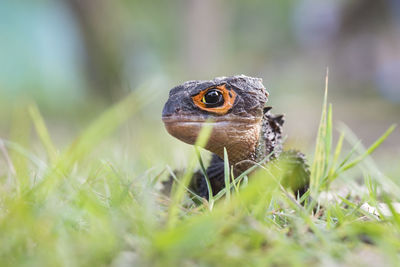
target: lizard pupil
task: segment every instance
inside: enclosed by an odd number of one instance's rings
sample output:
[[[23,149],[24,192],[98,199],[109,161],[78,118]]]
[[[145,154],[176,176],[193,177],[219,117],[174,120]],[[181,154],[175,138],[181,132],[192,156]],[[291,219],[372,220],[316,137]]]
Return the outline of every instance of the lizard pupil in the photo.
[[[209,90],[204,96],[203,100],[207,107],[216,107],[221,106],[225,103],[224,102],[223,96],[221,92],[217,90]]]

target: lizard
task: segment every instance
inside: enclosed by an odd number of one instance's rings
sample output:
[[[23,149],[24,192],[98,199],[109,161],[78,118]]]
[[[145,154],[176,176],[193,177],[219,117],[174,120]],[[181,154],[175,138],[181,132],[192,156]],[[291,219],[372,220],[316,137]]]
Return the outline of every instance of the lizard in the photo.
[[[271,113],[272,107],[266,106],[269,95],[260,78],[255,78],[242,75],[227,77],[219,77],[209,81],[198,80],[188,81],[171,89],[169,93],[169,97],[162,110],[162,119],[165,127],[169,134],[178,139],[191,145],[195,144],[196,140],[201,129],[206,123],[212,123],[212,131],[204,148],[213,153],[210,163],[206,171],[214,195],[225,187],[224,172],[224,148],[226,148],[230,166],[232,165],[236,177],[256,163],[262,161],[267,163],[279,157],[289,158],[291,163],[291,172],[283,181],[297,194],[303,194],[308,188],[310,174],[304,154],[295,150],[283,151],[282,128],[284,121],[284,115],[275,115]],[[208,198],[209,193],[204,175],[200,170],[193,175],[191,186],[192,190],[201,197]]]

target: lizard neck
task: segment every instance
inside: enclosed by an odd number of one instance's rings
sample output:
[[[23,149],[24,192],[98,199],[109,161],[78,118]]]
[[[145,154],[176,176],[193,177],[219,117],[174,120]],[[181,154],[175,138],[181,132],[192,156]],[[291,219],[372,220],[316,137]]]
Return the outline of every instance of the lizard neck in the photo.
[[[224,147],[226,148],[230,165],[235,165],[240,162],[248,160],[253,161],[257,160],[257,147],[259,142],[261,131],[262,126],[262,122],[260,119],[258,122],[250,124],[242,125],[239,127],[228,127],[224,129],[223,138],[225,140],[220,140],[222,135],[220,131],[217,136],[212,134],[205,148],[210,151],[218,155],[222,159],[224,159]]]
[[[254,162],[259,162],[268,157],[267,161],[276,157],[282,152],[282,132],[283,116],[281,115],[274,116],[269,113],[270,108],[265,108],[263,118],[260,124],[259,131],[257,135],[257,139],[254,146],[254,149],[247,150],[247,154],[245,157],[241,157],[235,161],[231,161],[230,157],[230,163],[234,165],[238,172],[242,172],[254,165]]]

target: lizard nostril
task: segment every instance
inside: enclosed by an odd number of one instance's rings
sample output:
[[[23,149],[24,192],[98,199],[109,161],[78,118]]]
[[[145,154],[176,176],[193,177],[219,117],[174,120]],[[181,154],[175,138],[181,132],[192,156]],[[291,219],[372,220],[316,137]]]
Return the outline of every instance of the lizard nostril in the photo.
[[[178,112],[182,110],[180,109],[182,108],[178,107],[176,109],[175,107],[175,112]]]

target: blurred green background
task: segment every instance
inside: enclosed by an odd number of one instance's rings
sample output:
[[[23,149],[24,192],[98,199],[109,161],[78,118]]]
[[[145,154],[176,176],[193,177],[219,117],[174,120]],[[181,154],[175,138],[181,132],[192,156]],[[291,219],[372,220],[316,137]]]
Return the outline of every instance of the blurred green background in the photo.
[[[333,105],[335,122],[341,121],[350,126],[366,145],[371,143],[391,124],[400,122],[400,2],[396,0],[324,0],[283,0],[279,1],[233,0],[120,1],[99,0],[21,1],[2,0],[0,6],[0,138],[8,138],[14,120],[23,106],[33,101],[37,103],[46,120],[53,138],[61,147],[66,144],[103,110],[136,90],[151,90],[153,98],[129,123],[124,148],[135,152],[139,160],[147,159],[150,166],[153,154],[162,151],[165,144],[176,144],[178,148],[187,147],[166,134],[160,119],[161,110],[170,88],[187,80],[203,79],[240,74],[261,77],[270,94],[270,103],[276,113],[286,113],[286,131],[290,145],[307,151],[313,144],[320,115],[326,69],[329,66],[329,98]],[[383,157],[393,159],[400,151],[400,134],[397,130],[377,152]],[[397,157],[389,163],[396,166],[399,161]],[[148,151],[149,145],[155,148]]]

